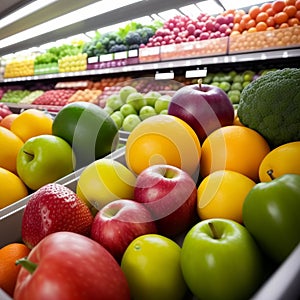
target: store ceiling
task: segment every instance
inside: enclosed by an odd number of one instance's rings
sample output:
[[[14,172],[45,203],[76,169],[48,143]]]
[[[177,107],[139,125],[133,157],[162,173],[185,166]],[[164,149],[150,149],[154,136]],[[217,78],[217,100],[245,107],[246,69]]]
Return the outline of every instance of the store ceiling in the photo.
[[[94,30],[117,23],[141,17],[147,14],[157,13],[163,11],[174,8],[178,8],[190,4],[195,3],[195,0],[145,0],[118,9],[87,20],[81,21],[46,34],[41,35],[19,43],[9,46],[0,49],[0,56],[7,54],[12,53],[30,48],[78,34]],[[78,1],[62,0],[58,0],[30,15],[14,21],[12,24],[0,29],[0,40],[52,19],[100,0],[82,0]],[[0,0],[0,20],[4,17],[18,8],[34,1],[18,0]]]

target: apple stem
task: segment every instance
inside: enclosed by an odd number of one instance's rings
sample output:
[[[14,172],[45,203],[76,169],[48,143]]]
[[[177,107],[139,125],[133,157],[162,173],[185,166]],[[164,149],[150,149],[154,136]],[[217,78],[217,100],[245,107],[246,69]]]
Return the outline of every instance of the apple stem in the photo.
[[[16,265],[20,265],[25,268],[28,272],[32,274],[35,270],[37,268],[37,264],[32,262],[25,257],[20,259],[19,258],[16,262]]]
[[[200,78],[199,77],[198,82],[199,87],[200,89],[203,82],[202,78]]]
[[[267,173],[271,179],[272,180],[276,179],[275,178],[273,175],[273,170],[271,169],[270,168],[267,172]]]
[[[209,222],[208,223],[208,224],[212,233],[212,237],[215,239],[219,239],[220,237],[213,223]]]
[[[34,157],[34,155],[23,150],[23,152],[27,155],[32,156],[30,157]]]

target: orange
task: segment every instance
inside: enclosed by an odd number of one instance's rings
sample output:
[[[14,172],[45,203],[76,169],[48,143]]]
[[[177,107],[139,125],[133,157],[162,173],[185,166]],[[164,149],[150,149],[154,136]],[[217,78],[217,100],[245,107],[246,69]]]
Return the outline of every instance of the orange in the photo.
[[[14,113],[10,114],[6,116],[1,120],[0,125],[1,126],[6,127],[4,128],[10,129],[12,123],[15,118],[19,116],[19,114],[15,114]]]
[[[293,5],[289,5],[287,6],[283,9],[283,13],[284,11],[290,18],[295,16],[297,12],[297,8]]]
[[[261,11],[265,12],[269,9],[272,8],[272,3],[265,3],[261,5],[260,8]]]
[[[256,23],[263,22],[264,22],[268,19],[269,15],[265,12],[260,12],[257,16],[255,20],[256,20]]]
[[[12,243],[7,245],[0,249],[0,288],[4,290],[7,294],[13,297],[13,293],[15,288],[16,283],[18,274],[21,267],[15,264],[17,260],[28,256],[30,249],[22,243]]]
[[[177,117],[168,115],[156,115],[145,120],[135,127],[133,131],[129,135],[126,144],[125,156],[127,165],[129,169],[138,174],[151,165],[160,164],[169,164],[182,169],[191,175],[193,175],[199,169],[199,165],[201,153],[201,147],[197,136],[193,129],[185,122]]]
[[[6,128],[0,126],[0,167],[4,168],[14,173],[16,173],[16,163],[17,155],[20,149],[23,145],[24,144],[22,140],[16,135],[13,132]]]
[[[300,0],[296,0],[295,5],[295,6],[299,12],[300,8]]]
[[[281,0],[277,0],[272,3],[272,8],[275,13],[282,12],[284,8],[286,5],[285,1]]]
[[[245,126],[232,125],[220,128],[211,133],[205,140],[202,145],[200,166],[200,170],[202,177],[205,177],[211,173],[218,170],[230,170],[235,171],[244,175],[255,181],[258,181],[258,171],[260,163],[270,150],[269,145],[263,137],[255,131]]]
[[[42,111],[35,109],[28,109],[19,114],[19,116],[12,122],[11,126],[11,130],[17,135],[25,142],[30,138],[36,136],[44,134],[52,134],[52,125],[53,121],[51,117],[47,115]]]
[[[256,30],[259,31],[265,31],[268,27],[268,25],[264,22],[260,22],[256,24]]]
[[[297,0],[285,0],[285,4],[288,6],[289,5],[295,5],[296,1]]]
[[[274,18],[275,17],[272,16],[268,17],[268,19],[266,21],[267,26],[270,27],[274,27],[275,23]]]
[[[295,26],[300,24],[300,21],[296,18],[291,18],[288,20],[288,24],[290,27]]]
[[[274,17],[274,20],[276,24],[280,24],[285,23],[287,22],[289,18],[287,14],[288,13],[282,12],[278,12],[280,13],[276,13]]]
[[[255,5],[255,6],[250,7],[248,14],[249,14],[251,18],[255,20],[256,16],[261,12],[261,10],[259,6]]]
[[[244,175],[237,172],[226,170],[219,170],[210,174],[202,180],[197,190],[197,211],[201,220],[213,218],[224,218],[236,221],[237,222],[242,223],[242,209],[245,198],[249,192],[256,183]]]
[[[27,196],[28,195],[28,191],[26,186],[20,178],[15,174],[5,169],[0,167],[0,209],[1,209]]]
[[[277,178],[285,174],[300,174],[300,162],[299,158],[300,150],[300,141],[292,142],[284,144],[275,148],[266,155],[262,161],[259,168],[259,175],[260,181],[265,182],[270,182],[273,178]],[[268,173],[272,173],[269,175]]]

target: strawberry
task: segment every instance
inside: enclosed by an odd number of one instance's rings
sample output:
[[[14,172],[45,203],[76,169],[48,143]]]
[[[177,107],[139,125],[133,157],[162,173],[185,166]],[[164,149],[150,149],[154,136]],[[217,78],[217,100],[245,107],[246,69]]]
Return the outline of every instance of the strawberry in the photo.
[[[60,231],[66,231],[78,233],[89,237],[93,217],[87,205],[69,188],[63,185],[55,183],[50,183],[37,190],[30,198],[25,208],[22,220],[22,238],[24,242],[29,248],[33,248],[36,244],[46,236],[52,233]]]

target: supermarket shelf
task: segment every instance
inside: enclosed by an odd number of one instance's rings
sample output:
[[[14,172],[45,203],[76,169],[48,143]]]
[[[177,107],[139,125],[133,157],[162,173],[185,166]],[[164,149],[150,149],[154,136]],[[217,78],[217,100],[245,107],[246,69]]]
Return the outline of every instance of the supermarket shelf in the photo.
[[[5,78],[0,81],[5,83],[12,82],[28,81],[33,80],[53,79],[71,77],[77,77],[98,75],[123,73],[141,71],[146,71],[153,70],[153,71],[165,69],[172,69],[186,67],[204,67],[209,65],[246,62],[271,60],[276,59],[284,59],[300,57],[299,47],[295,49],[285,49],[264,51],[264,52],[241,53],[226,55],[201,57],[166,61],[161,61],[122,66],[123,67],[116,67],[81,71],[73,72],[39,75],[19,77],[9,78]]]

